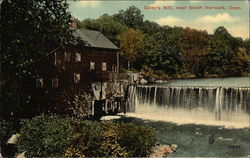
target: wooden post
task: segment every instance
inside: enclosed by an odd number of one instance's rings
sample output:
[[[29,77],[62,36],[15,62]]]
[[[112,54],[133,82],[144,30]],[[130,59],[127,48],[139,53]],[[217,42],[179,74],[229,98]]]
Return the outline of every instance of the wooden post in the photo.
[[[102,86],[103,82],[101,82],[101,86],[100,97],[100,101],[102,98]]]
[[[119,73],[119,52],[117,52],[117,73]]]

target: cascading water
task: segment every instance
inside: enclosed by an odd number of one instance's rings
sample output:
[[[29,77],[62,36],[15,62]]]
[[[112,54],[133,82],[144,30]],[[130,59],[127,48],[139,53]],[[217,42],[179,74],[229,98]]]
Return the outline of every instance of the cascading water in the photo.
[[[159,120],[164,121],[173,122],[181,124],[188,124],[192,123],[196,124],[217,125],[223,125],[226,127],[233,127],[237,128],[249,127],[250,99],[250,88],[246,87],[245,88],[233,87],[195,87],[161,86],[157,85],[147,86],[140,85],[138,86],[130,86],[129,88],[128,111],[131,111],[128,115],[142,118],[147,119]]]

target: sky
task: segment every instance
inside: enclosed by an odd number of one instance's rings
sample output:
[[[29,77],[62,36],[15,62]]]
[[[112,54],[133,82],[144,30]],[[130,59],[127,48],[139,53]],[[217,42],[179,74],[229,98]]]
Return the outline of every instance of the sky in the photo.
[[[83,20],[87,18],[96,19],[105,14],[112,15],[119,12],[119,10],[125,10],[133,5],[140,9],[144,16],[144,20],[148,20],[153,21],[161,25],[177,26],[188,27],[197,29],[202,30],[207,30],[208,34],[212,34],[217,27],[222,26],[226,27],[231,34],[236,37],[241,37],[244,39],[249,38],[249,4],[250,6],[249,0],[226,1],[224,0],[217,1],[203,0],[182,0],[170,1],[166,0],[162,1],[148,0],[141,1],[132,0],[128,1],[112,0],[104,0],[100,1],[96,0],[89,1],[83,0],[77,1],[69,1],[69,10],[73,16],[80,20]],[[172,7],[172,9],[163,9],[168,8]],[[195,8],[197,9],[190,9]],[[220,8],[222,9],[215,9]]]

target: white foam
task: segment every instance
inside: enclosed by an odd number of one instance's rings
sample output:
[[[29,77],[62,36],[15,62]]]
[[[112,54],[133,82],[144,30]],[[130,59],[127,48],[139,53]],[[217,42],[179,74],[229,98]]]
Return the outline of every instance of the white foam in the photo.
[[[99,120],[106,121],[111,120],[120,119],[122,117],[120,116],[104,116]]]

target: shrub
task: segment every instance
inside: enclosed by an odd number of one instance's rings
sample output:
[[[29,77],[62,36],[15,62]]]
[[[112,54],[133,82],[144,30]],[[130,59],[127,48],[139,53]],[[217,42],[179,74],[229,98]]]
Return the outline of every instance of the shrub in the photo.
[[[118,124],[110,123],[104,122],[106,123],[101,123],[93,121],[84,121],[80,122],[77,122],[74,127],[74,140],[73,144],[67,151],[65,156],[72,157],[111,157],[123,157],[127,156],[127,153],[124,148],[122,148],[118,142],[118,140],[120,137],[120,128]]]
[[[131,157],[143,157],[148,156],[151,152],[151,148],[155,145],[156,139],[155,135],[155,131],[153,128],[145,126],[137,125],[133,123],[121,123],[120,126],[121,130],[120,135],[119,144],[123,147],[128,151],[128,156]]]
[[[64,154],[69,145],[71,144],[72,140],[72,134],[70,130],[71,128],[71,122],[69,119],[65,119],[54,116],[47,116],[41,115],[43,116],[37,116],[30,120],[23,120],[21,123],[22,127],[21,128],[20,135],[21,135],[19,139],[18,140],[18,148],[19,152],[27,151],[26,152],[26,156],[31,157],[37,157],[60,156],[64,156]]]
[[[120,124],[108,122],[103,122],[102,125],[104,129],[104,135],[103,142],[101,147],[103,151],[103,156],[108,157],[108,156],[117,157],[128,157],[128,153],[125,148],[126,147],[121,147],[120,143],[119,145],[119,140],[121,139],[121,135],[122,131]]]
[[[68,149],[65,156],[75,157],[76,156],[93,157],[97,157],[102,156],[101,146],[102,144],[103,138],[103,130],[99,123],[94,121],[79,121],[74,124],[73,130],[74,136],[72,145]]]
[[[148,156],[151,150],[155,143],[155,132],[152,128],[136,125],[132,123],[118,123],[104,122],[102,123],[90,121],[84,121],[77,124],[74,128],[74,133],[75,133],[73,146],[68,149],[65,156],[76,157],[76,156],[89,157],[117,157]]]
[[[94,121],[74,121],[54,116],[43,116],[37,116],[30,120],[26,120],[22,121],[22,126],[19,139],[18,140],[18,148],[19,152],[26,151],[26,156],[31,157],[50,157],[54,156],[59,157],[65,156],[70,157],[121,157],[144,156],[148,156],[155,143],[155,131],[151,128],[138,125],[131,123],[122,123],[102,122],[102,123]]]
[[[82,92],[81,94],[77,95],[76,94],[71,97],[67,97],[67,115],[73,119],[76,120],[80,120],[88,118],[89,114],[91,114],[91,103],[92,99],[90,94],[86,92]]]

